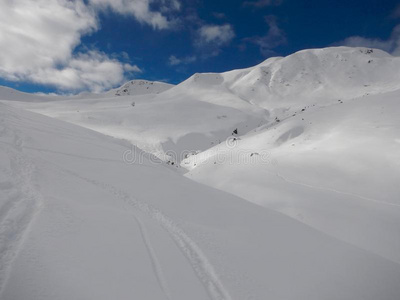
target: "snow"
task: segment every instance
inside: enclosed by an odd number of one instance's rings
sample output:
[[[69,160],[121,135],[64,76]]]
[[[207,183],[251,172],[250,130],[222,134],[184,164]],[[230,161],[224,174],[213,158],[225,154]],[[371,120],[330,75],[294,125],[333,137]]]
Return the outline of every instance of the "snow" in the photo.
[[[0,87],[0,217],[0,299],[277,299],[400,299],[400,209],[398,179],[400,175],[400,67],[400,59],[375,49],[338,47],[302,51],[284,58],[271,58],[255,67],[218,74],[196,74],[177,86],[133,80],[122,87],[103,94],[82,94],[75,96],[51,96],[31,95]]]
[[[400,224],[400,209],[398,179],[400,175],[400,145],[396,140],[399,135],[400,123],[398,117],[400,110],[399,102],[400,91],[358,98],[326,107],[317,107],[309,108],[304,112],[246,136],[241,136],[233,150],[226,144],[191,157],[182,163],[193,170],[185,176],[198,181],[219,188],[266,207],[272,208],[340,239],[399,263],[400,259],[400,242],[398,235]],[[260,156],[250,157],[251,153],[259,153]]]
[[[128,140],[133,144],[165,161],[180,162],[187,152],[203,151],[227,139],[237,127],[240,136],[262,125],[271,123],[277,117],[284,118],[310,105],[328,106],[338,102],[363,96],[392,91],[400,88],[400,58],[391,56],[381,50],[361,48],[338,47],[301,51],[284,58],[271,58],[257,66],[243,70],[237,70],[219,74],[210,73],[194,75],[182,83],[174,87],[162,83],[142,81],[132,81],[118,89],[99,95],[88,94],[80,97],[81,101],[73,101],[69,98],[58,98],[50,103],[34,103],[30,101],[22,107],[53,117],[80,125],[108,135]],[[141,94],[150,87],[151,94]],[[168,152],[175,153],[168,156]],[[115,97],[116,93],[122,96]]]
[[[48,101],[52,99],[52,97],[45,95],[38,95],[30,94],[18,91],[4,86],[0,86],[0,94],[1,100],[14,101],[42,102]]]
[[[158,94],[163,92],[173,87],[173,85],[167,83],[159,82],[153,82],[145,80],[133,80],[131,81],[126,83],[115,91],[115,95],[118,96],[137,95],[154,94]]]
[[[214,91],[202,90],[198,92],[191,88],[177,86],[158,95],[120,96],[108,98],[83,99],[79,101],[61,98],[49,103],[15,103],[31,110],[89,128],[107,135],[127,140],[142,149],[166,161],[171,160],[179,163],[184,156],[186,152],[201,151],[224,140],[237,128],[242,132],[246,132],[264,122],[269,113],[263,109],[254,107],[238,98],[233,98],[231,93],[223,90],[216,98]],[[220,101],[228,102],[228,106],[220,105]]]

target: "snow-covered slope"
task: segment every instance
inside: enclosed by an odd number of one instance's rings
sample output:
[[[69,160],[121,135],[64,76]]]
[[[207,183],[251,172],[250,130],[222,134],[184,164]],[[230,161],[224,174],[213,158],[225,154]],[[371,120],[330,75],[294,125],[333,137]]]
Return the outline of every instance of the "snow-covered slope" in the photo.
[[[312,106],[304,111],[241,137],[235,141],[230,141],[184,160],[181,164],[193,170],[185,176],[240,196],[248,200],[266,207],[272,208],[341,239],[400,263],[400,240],[398,236],[400,228],[400,203],[398,182],[400,175],[400,90],[394,92],[362,97],[328,106]]]
[[[400,58],[392,56],[385,52],[375,49],[339,47],[319,49],[304,50],[285,57],[271,58],[254,67],[242,70],[236,70],[220,74],[197,74],[188,79],[183,85],[201,89],[219,89],[223,86],[244,100],[270,110],[298,108],[314,102],[327,103],[333,99],[349,99],[364,95],[390,91],[400,88]]]
[[[158,95],[118,96],[107,98],[94,98],[86,97],[80,100],[60,98],[50,103],[41,103],[23,102],[14,104],[40,113],[86,127],[111,136],[127,140],[140,148],[157,156],[165,161],[180,162],[186,154],[198,151],[202,151],[225,140],[237,128],[242,134],[266,122],[269,117],[268,111],[250,104],[242,100],[223,88],[216,94],[214,90],[204,89],[199,91],[190,87],[183,86],[178,88],[172,88]]]
[[[111,98],[117,96],[129,96],[148,95],[152,95],[159,94],[173,87],[174,85],[162,82],[143,80],[131,80],[122,85],[121,87],[109,90],[109,91],[101,93],[83,92],[76,95],[65,95],[62,97],[55,97],[54,100],[59,100],[82,99],[98,99]],[[1,97],[1,91],[0,94]]]
[[[115,96],[126,96],[130,95],[132,96],[150,94],[158,94],[163,92],[173,87],[174,85],[169,84],[161,82],[155,82],[144,80],[133,80],[126,83],[119,88],[115,90]]]
[[[2,226],[3,249],[0,270],[8,280],[3,293],[9,299],[25,299],[30,292],[42,299],[63,299],[71,290],[76,291],[72,298],[97,299],[123,298],[134,293],[140,299],[400,299],[400,272],[400,188],[398,184],[400,173],[400,59],[375,49],[339,47],[301,51],[284,58],[271,58],[255,67],[218,74],[196,74],[184,82],[161,93],[140,94],[127,89],[126,95],[116,96],[114,90],[99,96],[89,94],[66,98],[48,96],[45,100],[33,101],[25,94],[19,97],[0,96],[8,106],[2,106],[1,156],[3,179],[0,184],[5,206],[0,209],[0,222],[7,224],[15,219],[15,226]],[[152,155],[189,172],[183,177]],[[75,126],[21,110],[22,108],[81,126]],[[17,209],[10,210],[15,199],[25,199]],[[8,236],[18,236],[19,243],[8,240]],[[140,157],[133,165],[122,162],[122,157],[130,162]],[[59,247],[66,251],[54,253]]]
[[[1,300],[20,299],[205,299],[329,299],[339,297],[343,299],[397,299],[400,294],[400,266],[388,260],[335,239],[282,215],[256,206],[228,194],[194,183],[163,167],[152,163],[143,155],[141,163],[127,164],[121,158],[128,148],[120,142],[72,125],[1,105],[0,114],[1,199],[0,206],[0,274]]]
[[[86,100],[77,102],[66,100],[43,105],[31,103],[23,106],[37,112],[62,119],[110,135],[125,139],[145,150],[154,154],[166,161],[170,160],[178,163],[187,152],[203,151],[228,138],[236,128],[240,136],[263,124],[270,124],[276,120],[284,118],[313,105],[329,105],[357,97],[400,89],[400,58],[391,56],[383,51],[363,48],[338,47],[312,50],[304,50],[284,58],[271,58],[257,66],[243,70],[237,70],[220,74],[196,74],[184,82],[174,87],[165,84],[142,81],[133,81],[116,90],[103,94],[101,98],[88,95],[81,97]],[[140,95],[147,91],[152,91],[147,95]],[[156,93],[167,88],[161,95]],[[165,155],[171,151],[177,154]],[[115,98],[115,94],[122,95]]]
[[[390,91],[400,88],[400,58],[391,56],[384,51],[373,49],[340,47],[301,51],[284,58],[272,58],[249,70],[228,72],[224,75],[226,84],[237,94],[247,100],[269,109],[274,108],[280,108],[285,105],[297,107],[300,105],[307,105],[316,101],[322,103],[334,99],[348,99],[364,95]]]
[[[53,97],[46,95],[37,95],[21,92],[14,89],[3,86],[0,86],[0,100],[15,101],[22,102],[20,101],[33,102],[42,102],[49,101],[53,99]]]

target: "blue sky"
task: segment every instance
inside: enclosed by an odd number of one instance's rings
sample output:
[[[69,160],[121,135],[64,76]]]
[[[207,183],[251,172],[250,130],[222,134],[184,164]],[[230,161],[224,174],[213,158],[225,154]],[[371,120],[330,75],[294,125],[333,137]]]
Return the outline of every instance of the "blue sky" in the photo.
[[[400,55],[400,1],[355,0],[351,1],[334,0],[251,0],[245,1],[191,0],[36,0],[11,0],[0,4],[0,48],[4,50],[0,52],[0,84],[30,92],[54,92],[67,93],[85,90],[102,91],[119,85],[129,79],[140,78],[178,83],[197,72],[219,72],[252,66],[272,56],[284,56],[303,49],[325,47],[335,45],[362,46],[380,48],[396,55]]]

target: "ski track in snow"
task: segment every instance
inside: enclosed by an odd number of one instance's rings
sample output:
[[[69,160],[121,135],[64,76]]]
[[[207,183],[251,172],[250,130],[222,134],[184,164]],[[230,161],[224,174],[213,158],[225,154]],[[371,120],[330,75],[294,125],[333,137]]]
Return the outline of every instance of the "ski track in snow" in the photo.
[[[10,158],[11,174],[7,174],[10,180],[5,182],[0,183],[0,192],[6,194],[6,199],[2,203],[0,210],[0,298],[7,282],[13,261],[18,254],[25,240],[36,215],[40,210],[42,201],[40,195],[35,188],[32,182],[32,177],[35,170],[35,166],[22,152],[22,140],[16,131],[6,127],[0,119],[0,137],[6,135],[11,135],[12,140],[11,149],[7,146],[3,148]],[[8,173],[6,170],[2,170]]]
[[[160,287],[164,294],[167,300],[172,300],[171,294],[169,290],[167,282],[165,279],[162,269],[161,264],[160,264],[155,251],[151,243],[151,241],[146,229],[140,218],[133,213],[133,215],[139,227],[140,232],[145,246],[151,260],[153,269]]]
[[[74,176],[91,184],[101,188],[112,194],[117,198],[134,207],[154,221],[165,230],[189,262],[191,266],[212,300],[232,300],[230,295],[220,280],[213,266],[197,244],[171,219],[157,209],[148,204],[144,203],[133,198],[127,193],[109,184],[84,177],[74,172],[58,166],[65,172]],[[162,275],[161,267],[159,264],[146,232],[142,230],[145,228],[138,218],[135,217],[138,222],[146,246],[150,252],[149,254],[152,260],[153,266],[156,270],[155,273],[162,289],[168,298],[168,293],[165,282]]]

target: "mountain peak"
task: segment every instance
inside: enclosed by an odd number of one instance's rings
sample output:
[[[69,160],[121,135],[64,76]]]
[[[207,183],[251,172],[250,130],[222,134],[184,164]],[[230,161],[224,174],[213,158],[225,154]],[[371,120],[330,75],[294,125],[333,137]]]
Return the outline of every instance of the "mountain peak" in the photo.
[[[158,94],[163,92],[173,87],[174,85],[162,82],[155,81],[141,80],[132,80],[122,85],[120,88],[115,90],[115,95],[118,96],[138,95],[153,94]]]

